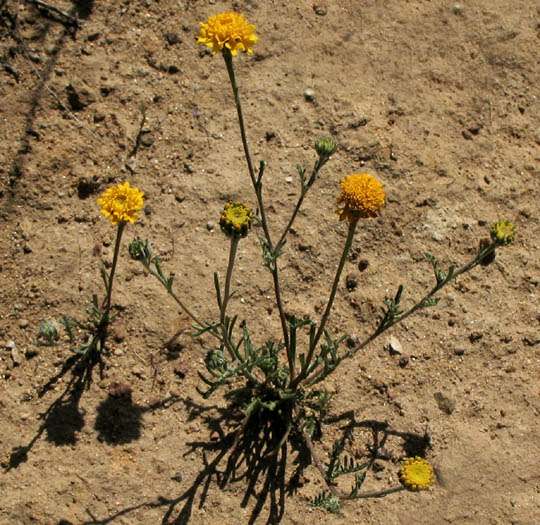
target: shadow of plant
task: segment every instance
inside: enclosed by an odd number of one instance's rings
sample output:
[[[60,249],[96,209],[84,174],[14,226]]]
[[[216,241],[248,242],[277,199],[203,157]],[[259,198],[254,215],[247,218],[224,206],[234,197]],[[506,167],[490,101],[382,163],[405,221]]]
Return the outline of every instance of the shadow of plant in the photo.
[[[47,382],[38,393],[38,397],[42,397],[64,376],[71,371],[71,377],[65,389],[38,418],[43,421],[36,433],[27,445],[14,447],[10,456],[6,470],[8,471],[17,467],[28,459],[28,454],[42,434],[46,432],[48,441],[52,442],[56,445],[67,445],[76,443],[76,433],[84,427],[84,418],[78,406],[83,392],[92,383],[92,374],[95,366],[100,361],[93,359],[82,359],[80,355],[72,355],[64,364],[61,370]]]
[[[219,440],[202,441],[187,443],[191,448],[184,456],[188,456],[202,449],[203,467],[187,489],[176,498],[159,497],[154,501],[126,508],[102,520],[93,517],[91,511],[87,510],[92,519],[84,525],[104,525],[141,508],[164,508],[165,512],[161,523],[169,525],[184,525],[190,522],[194,506],[204,507],[212,484],[222,490],[232,483],[244,481],[246,488],[239,506],[246,508],[252,504],[247,524],[261,523],[274,524],[280,522],[284,516],[286,496],[294,494],[302,484],[303,472],[312,463],[309,450],[298,433],[291,433],[289,440],[276,450],[285,429],[281,417],[270,411],[262,412],[251,421],[238,439],[236,430],[241,427],[242,413],[238,410],[218,409],[214,407],[204,407],[188,400],[183,400],[190,412],[189,420],[203,421],[210,432],[219,432]],[[430,445],[430,437],[394,430],[387,423],[373,420],[355,421],[353,411],[326,420],[324,424],[346,422],[340,428],[342,442],[354,440],[353,431],[357,429],[366,429],[371,436],[367,448],[370,459],[396,460],[387,454],[385,446],[389,438],[396,437],[402,440],[401,448],[406,456],[419,455],[424,456]],[[296,455],[291,462],[297,466],[290,478],[286,480],[286,467],[292,453]]]
[[[127,392],[121,392],[122,383],[114,383],[109,391],[109,396],[105,400],[101,402],[97,410],[98,415],[95,424],[95,430],[98,431],[98,440],[113,445],[125,444],[140,438],[142,421],[141,422],[142,414],[146,411],[151,410],[151,408],[143,408],[133,403],[131,399],[131,389]]]

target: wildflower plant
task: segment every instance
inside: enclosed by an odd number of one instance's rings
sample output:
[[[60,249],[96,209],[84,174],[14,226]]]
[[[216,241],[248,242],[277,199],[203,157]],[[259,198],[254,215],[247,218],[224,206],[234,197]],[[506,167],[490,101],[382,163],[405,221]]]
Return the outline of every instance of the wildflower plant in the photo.
[[[88,311],[88,316],[86,322],[81,322],[69,319],[65,314],[62,318],[61,323],[65,329],[70,343],[76,343],[78,339],[75,329],[82,332],[81,337],[82,341],[79,346],[74,348],[74,352],[84,359],[89,359],[94,362],[101,357],[101,353],[105,350],[105,341],[109,325],[114,321],[111,311],[113,284],[120,251],[121,240],[124,229],[128,223],[134,223],[139,216],[138,212],[142,209],[144,193],[136,188],[131,188],[129,181],[106,190],[96,202],[101,206],[101,212],[116,228],[116,238],[112,263],[109,273],[103,265],[100,271],[105,291],[105,297],[100,304],[97,294],[92,295],[92,305]],[[38,335],[38,344],[51,346],[57,343],[59,339],[57,328],[58,323],[42,321]]]
[[[479,264],[486,266],[492,261],[497,248],[514,241],[515,233],[512,223],[505,221],[494,222],[490,230],[491,239],[482,241],[473,259],[459,268],[452,264],[446,272],[434,256],[426,254],[435,276],[435,284],[415,305],[406,310],[401,306],[405,287],[400,284],[392,297],[384,299],[372,333],[352,348],[342,345],[346,335],[334,337],[327,328],[343,269],[353,243],[358,223],[379,215],[386,202],[384,187],[376,177],[366,173],[353,173],[342,178],[335,212],[347,225],[347,233],[324,312],[318,320],[297,317],[285,312],[280,276],[279,259],[284,250],[287,237],[307,194],[314,185],[322,169],[339,148],[332,138],[320,138],[314,145],[316,155],[311,172],[298,165],[299,192],[297,201],[283,230],[277,236],[269,227],[263,192],[263,183],[266,165],[263,160],[256,170],[251,159],[237,80],[235,76],[233,59],[239,51],[251,52],[258,39],[254,27],[240,14],[227,12],[210,17],[201,27],[198,41],[212,48],[212,53],[223,57],[233,92],[242,144],[256,204],[255,212],[246,203],[232,202],[225,205],[218,222],[230,242],[229,256],[224,281],[214,272],[218,317],[212,321],[202,320],[190,309],[173,289],[173,277],[166,275],[148,240],[134,239],[129,248],[131,257],[141,262],[146,269],[161,282],[171,296],[193,321],[194,335],[210,334],[216,343],[204,359],[206,371],[198,373],[204,385],[200,392],[206,398],[225,385],[234,385],[235,389],[226,393],[229,398],[242,403],[245,417],[238,431],[237,438],[246,428],[252,417],[273,414],[281,418],[283,431],[274,448],[276,454],[292,434],[302,436],[328,488],[310,503],[339,514],[339,501],[382,496],[403,490],[424,490],[435,482],[432,467],[422,458],[408,458],[400,468],[400,485],[373,492],[364,492],[360,489],[375,459],[361,464],[345,456],[340,442],[335,443],[328,463],[324,464],[318,457],[312,438],[328,409],[331,395],[324,387],[323,381],[338,369],[343,362],[352,358],[382,334],[417,311],[438,304],[437,293],[450,282]],[[249,234],[252,223],[258,224],[263,264],[271,274],[281,331],[259,346],[254,343],[251,335],[253,327],[230,311],[231,282],[240,241]],[[343,493],[335,480],[345,475],[355,476],[351,490]]]

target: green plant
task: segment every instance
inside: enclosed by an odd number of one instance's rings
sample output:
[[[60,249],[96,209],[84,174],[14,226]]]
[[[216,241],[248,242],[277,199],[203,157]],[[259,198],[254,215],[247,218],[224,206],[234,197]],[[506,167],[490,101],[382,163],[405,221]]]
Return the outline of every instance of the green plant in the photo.
[[[143,207],[143,193],[126,182],[106,190],[97,202],[102,207],[101,212],[117,227],[113,258],[110,273],[103,266],[100,271],[105,290],[105,297],[101,305],[96,294],[92,295],[92,305],[88,310],[88,315],[85,322],[69,319],[65,314],[59,323],[42,321],[37,338],[37,344],[49,346],[55,345],[59,341],[58,324],[63,325],[70,344],[75,344],[73,351],[84,359],[96,360],[100,358],[101,354],[105,349],[105,343],[108,328],[115,318],[111,314],[111,304],[114,278],[120,251],[121,239],[127,222],[133,223],[139,216],[137,212]]]
[[[216,347],[209,351],[205,360],[206,374],[199,373],[205,388],[200,393],[207,398],[220,388],[233,382],[237,386],[228,397],[243,402],[245,417],[238,433],[243,431],[252,417],[270,411],[279,415],[283,422],[284,432],[275,449],[279,450],[292,431],[303,436],[315,463],[329,488],[310,503],[339,514],[339,500],[378,497],[407,488],[426,488],[435,481],[431,471],[410,459],[401,485],[376,492],[361,492],[361,487],[373,461],[359,464],[347,457],[343,459],[343,447],[336,441],[329,464],[325,465],[319,460],[312,441],[314,430],[327,412],[331,396],[322,384],[329,375],[335,373],[343,361],[350,359],[385,332],[417,311],[438,304],[436,294],[450,282],[479,264],[489,264],[497,248],[514,240],[515,234],[513,225],[506,221],[495,222],[491,228],[491,240],[482,244],[471,261],[458,268],[452,264],[447,271],[441,270],[439,261],[431,254],[426,255],[434,271],[436,284],[413,306],[405,311],[402,307],[403,285],[399,286],[394,296],[383,300],[374,331],[352,349],[342,344],[346,336],[332,336],[327,327],[343,269],[351,248],[358,222],[378,215],[387,199],[382,185],[375,177],[365,173],[348,175],[340,181],[341,193],[337,200],[340,207],[335,213],[347,224],[348,230],[324,312],[318,321],[307,318],[299,319],[285,312],[280,281],[279,257],[283,252],[287,237],[307,194],[314,185],[320,172],[339,147],[332,138],[323,138],[315,142],[316,158],[310,174],[299,164],[299,197],[286,225],[278,236],[273,235],[268,223],[263,192],[263,180],[266,164],[261,162],[257,171],[253,167],[246,135],[241,102],[233,65],[233,57],[238,50],[249,51],[258,38],[254,33],[255,28],[237,13],[222,13],[202,24],[199,40],[223,56],[233,92],[247,168],[257,205],[255,214],[244,202],[227,203],[221,216],[220,225],[230,240],[229,258],[224,282],[214,272],[214,281],[219,315],[215,321],[203,321],[185,305],[173,288],[173,276],[165,276],[158,256],[153,255],[151,242],[135,238],[129,248],[131,257],[141,262],[148,272],[158,279],[181,308],[194,322],[194,335],[210,334],[216,341]],[[229,311],[232,277],[240,241],[249,233],[253,220],[259,225],[263,264],[271,274],[281,329],[279,336],[260,345],[254,344],[250,335],[253,328]],[[336,486],[336,479],[347,474],[355,475],[353,485],[347,494]],[[308,344],[301,346],[298,335],[306,332]]]

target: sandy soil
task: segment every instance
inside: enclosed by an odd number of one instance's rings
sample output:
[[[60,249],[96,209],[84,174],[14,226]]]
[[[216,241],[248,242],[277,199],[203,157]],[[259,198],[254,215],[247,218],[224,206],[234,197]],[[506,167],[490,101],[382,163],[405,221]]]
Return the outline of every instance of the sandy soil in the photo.
[[[540,344],[539,67],[540,7],[536,0],[431,0],[204,1],[186,0],[49,1],[56,7],[81,19],[78,30],[66,25],[63,15],[40,11],[25,1],[4,0],[0,5],[0,160],[0,395],[1,524],[283,523],[288,524],[540,524]],[[333,213],[341,176],[367,170],[383,182],[390,200],[380,218],[363,222],[344,273],[329,329],[361,339],[372,331],[381,300],[405,283],[404,304],[413,305],[434,282],[424,252],[434,253],[445,264],[469,261],[492,220],[509,218],[520,232],[515,244],[499,251],[493,265],[475,270],[442,291],[439,306],[422,312],[390,332],[402,345],[402,355],[390,355],[383,336],[326,382],[336,395],[316,448],[325,459],[335,439],[345,439],[347,453],[361,460],[386,428],[385,455],[364,485],[368,490],[395,485],[401,458],[422,453],[435,465],[438,483],[428,491],[344,504],[342,517],[306,505],[324,487],[317,471],[307,460],[305,450],[290,442],[285,455],[262,460],[263,445],[256,441],[234,451],[231,443],[242,414],[228,409],[222,392],[205,401],[196,390],[210,340],[181,334],[172,352],[163,346],[188,321],[159,286],[125,255],[128,242],[136,235],[150,239],[166,270],[177,274],[177,291],[203,319],[216,318],[212,273],[225,272],[228,244],[216,223],[225,201],[240,198],[254,205],[223,60],[195,42],[200,20],[233,8],[257,26],[260,39],[253,54],[235,58],[253,158],[268,161],[265,191],[272,231],[283,229],[298,192],[296,164],[313,165],[313,139],[331,134],[341,146],[310,193],[280,261],[287,312],[318,318],[329,289],[347,228]],[[99,268],[111,260],[115,232],[95,202],[105,188],[127,180],[145,192],[146,204],[141,220],[126,230],[114,297],[116,321],[101,377],[97,367],[86,389],[65,366],[73,352],[69,344],[47,347],[35,345],[40,322],[67,314],[82,321],[94,292],[102,295]],[[232,308],[249,321],[255,340],[280,334],[270,276],[262,266],[256,234],[241,243]],[[115,380],[131,385],[132,399],[109,395]],[[141,134],[141,103],[147,107]]]

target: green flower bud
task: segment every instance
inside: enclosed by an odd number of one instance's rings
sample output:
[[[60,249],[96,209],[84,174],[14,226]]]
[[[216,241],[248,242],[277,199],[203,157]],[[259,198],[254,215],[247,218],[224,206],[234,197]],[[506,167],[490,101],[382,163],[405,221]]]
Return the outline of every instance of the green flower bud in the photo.
[[[314,146],[317,153],[321,158],[328,158],[336,152],[338,148],[338,144],[331,138],[327,137],[323,137],[315,141]]]
[[[224,354],[221,350],[212,350],[207,353],[205,358],[205,362],[207,369],[212,371],[215,370],[222,372],[226,370],[227,366],[227,360]]]
[[[139,261],[150,261],[152,253],[151,245],[148,240],[143,241],[143,240],[137,237],[129,244],[129,252],[131,259]]]

